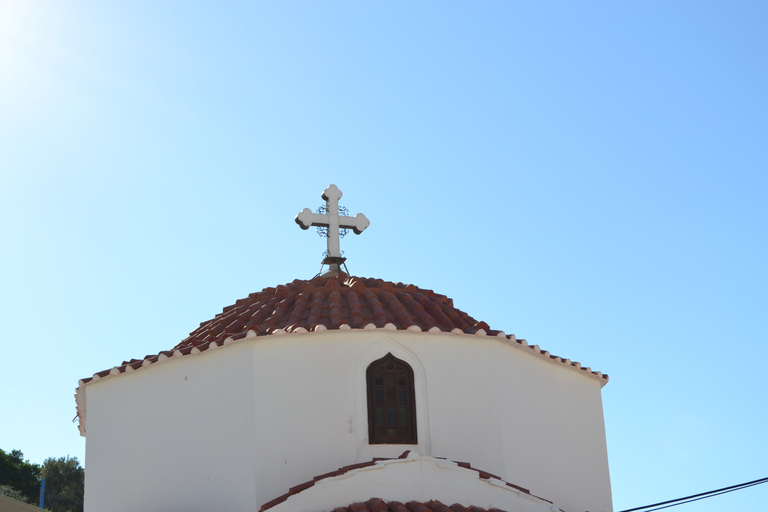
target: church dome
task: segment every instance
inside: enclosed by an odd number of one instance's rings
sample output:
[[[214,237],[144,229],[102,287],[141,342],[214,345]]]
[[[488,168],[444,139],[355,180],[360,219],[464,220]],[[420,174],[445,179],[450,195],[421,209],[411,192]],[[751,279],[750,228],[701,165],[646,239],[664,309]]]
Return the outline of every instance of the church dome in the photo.
[[[256,292],[226,308],[212,319],[204,322],[173,349],[178,350],[221,342],[229,337],[235,340],[246,337],[249,331],[258,336],[270,334],[280,331],[288,333],[352,328],[360,329],[370,326],[383,329],[388,323],[398,330],[428,330],[436,328],[443,332],[458,330],[472,335],[481,329],[492,335],[500,331],[491,331],[486,323],[477,321],[466,313],[454,307],[452,298],[414,286],[377,279],[354,277],[341,273],[331,277],[316,277],[310,280],[296,280],[290,283]]]
[[[81,384],[133,371],[170,358],[198,354],[207,350],[227,345],[241,339],[284,334],[359,329],[380,329],[435,332],[500,337],[532,350],[537,355],[582,370],[607,382],[609,376],[573,361],[553,355],[536,345],[529,346],[526,341],[490,328],[485,322],[479,321],[454,306],[451,298],[410,284],[394,283],[380,279],[355,277],[340,273],[333,276],[318,276],[309,280],[295,280],[284,285],[266,288],[237,301],[212,319],[204,322],[187,337],[171,349],[137,359],[123,361],[121,365],[96,373],[91,377],[80,380]]]

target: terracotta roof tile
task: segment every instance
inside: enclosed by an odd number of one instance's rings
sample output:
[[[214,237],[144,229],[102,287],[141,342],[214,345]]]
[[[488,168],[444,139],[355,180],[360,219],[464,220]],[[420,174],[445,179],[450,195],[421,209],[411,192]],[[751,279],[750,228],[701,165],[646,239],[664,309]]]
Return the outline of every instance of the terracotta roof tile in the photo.
[[[451,300],[442,295],[410,285],[397,284],[376,279],[353,277],[341,274],[334,277],[317,277],[308,281],[299,280],[273,288],[267,288],[239,301],[209,321],[203,323],[184,340],[175,347],[200,346],[206,342],[217,341],[252,330],[259,334],[266,334],[277,328],[291,333],[301,328],[311,331],[321,324],[327,329],[338,329],[345,324],[353,328],[361,328],[370,323],[381,329],[390,322],[400,331],[415,325],[426,331],[435,326],[445,333],[457,328],[466,333],[473,333],[482,328],[488,330],[487,325],[454,308]]]

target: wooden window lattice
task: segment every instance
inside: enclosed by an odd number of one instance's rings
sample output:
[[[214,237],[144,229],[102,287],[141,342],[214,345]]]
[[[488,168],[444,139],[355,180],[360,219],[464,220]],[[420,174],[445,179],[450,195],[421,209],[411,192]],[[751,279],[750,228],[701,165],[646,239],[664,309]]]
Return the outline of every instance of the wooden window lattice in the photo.
[[[367,370],[368,413],[369,431],[369,443],[374,444],[417,444],[415,409],[415,397],[413,381],[413,371],[407,363],[396,358],[391,353],[383,358],[370,364]]]

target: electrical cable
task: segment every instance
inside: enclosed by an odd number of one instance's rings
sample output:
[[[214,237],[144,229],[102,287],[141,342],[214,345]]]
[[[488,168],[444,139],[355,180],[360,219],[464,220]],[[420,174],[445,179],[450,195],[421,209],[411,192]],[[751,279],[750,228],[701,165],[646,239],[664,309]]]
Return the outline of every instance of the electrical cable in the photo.
[[[714,490],[680,498],[624,510],[619,512],[632,512],[639,511],[650,512],[667,508],[719,495],[754,486],[768,482],[768,477],[760,479]],[[652,507],[659,507],[657,508],[650,508]]]
[[[715,496],[728,493],[739,490],[758,485],[766,481],[762,481],[760,482],[754,483],[733,489],[728,490],[721,492],[700,497],[686,501],[675,503],[661,507],[646,510],[643,512],[651,512],[672,507],[701,500]]]

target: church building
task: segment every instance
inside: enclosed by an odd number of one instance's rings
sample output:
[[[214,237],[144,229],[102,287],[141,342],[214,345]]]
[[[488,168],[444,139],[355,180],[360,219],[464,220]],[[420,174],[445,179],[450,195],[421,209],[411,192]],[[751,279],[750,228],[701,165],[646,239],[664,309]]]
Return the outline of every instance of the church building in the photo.
[[[370,222],[361,214],[352,217],[339,207],[340,191],[332,184],[321,195],[327,204],[316,213],[305,208],[295,219],[302,229],[317,226],[328,236],[327,273],[266,289],[243,298],[200,326],[172,349],[125,362],[80,381],[76,394],[80,434],[86,437],[85,512],[429,512],[500,511],[513,512],[612,512],[612,506],[601,395],[608,376],[498,330],[456,308],[451,298],[413,285],[347,275],[339,248],[339,230],[364,231]]]

